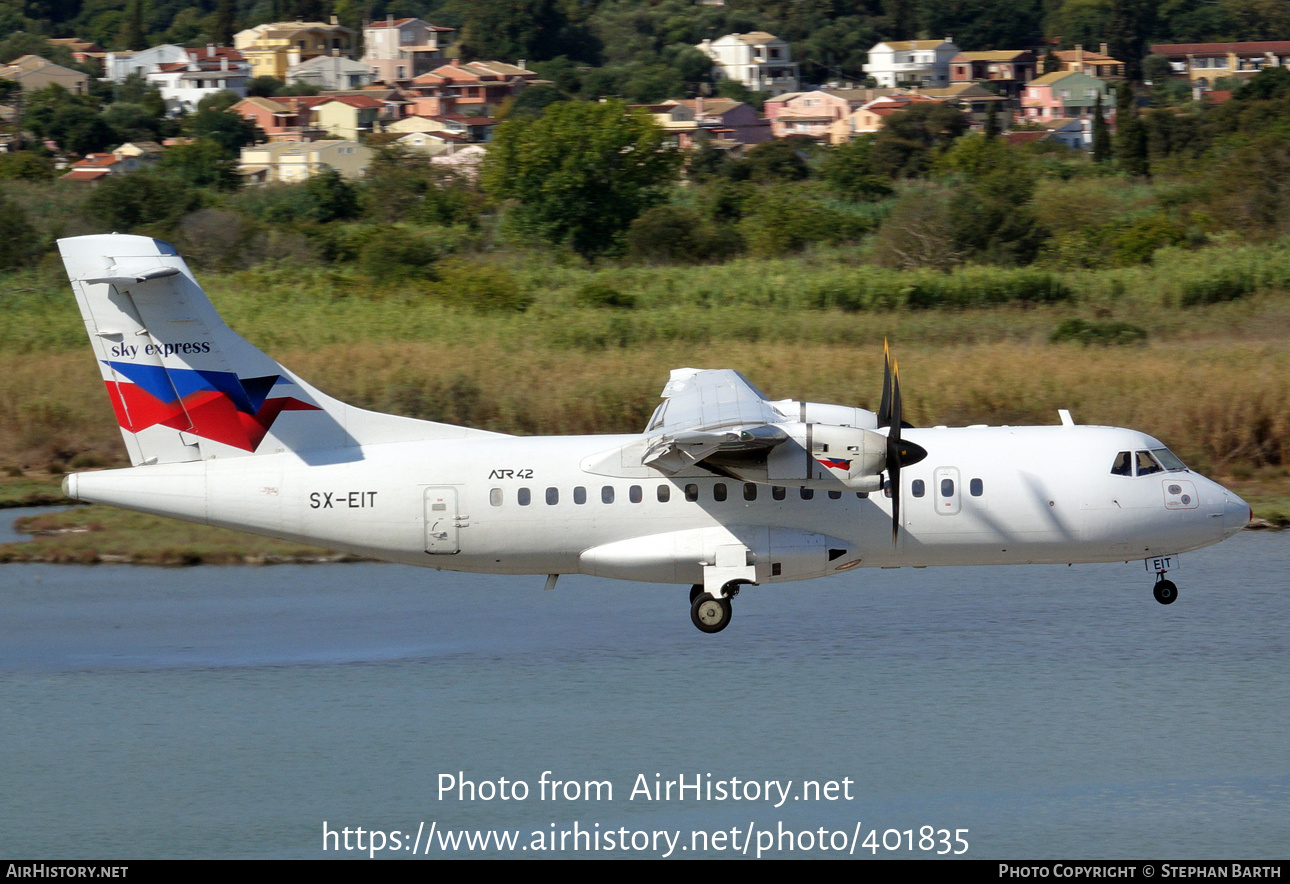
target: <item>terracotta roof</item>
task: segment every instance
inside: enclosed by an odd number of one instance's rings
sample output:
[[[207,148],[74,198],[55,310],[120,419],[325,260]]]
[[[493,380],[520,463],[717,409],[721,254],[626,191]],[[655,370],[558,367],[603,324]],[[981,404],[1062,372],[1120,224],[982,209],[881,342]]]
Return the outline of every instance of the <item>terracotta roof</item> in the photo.
[[[1020,144],[1036,142],[1046,137],[1050,134],[1048,131],[1018,131],[1003,134],[1003,139],[1010,144]]]
[[[946,43],[951,42],[947,39],[943,40],[930,39],[932,40],[895,41],[885,41],[887,46],[894,50],[923,50],[936,48]]]
[[[1290,41],[1266,41],[1260,42],[1211,43],[1157,44],[1150,46],[1150,53],[1160,55],[1225,55],[1229,53],[1244,54],[1242,53],[1256,54],[1271,53],[1281,55],[1290,54]]]
[[[471,126],[479,126],[484,125],[489,126],[496,125],[500,122],[492,117],[472,116],[468,116],[460,114],[444,114],[431,118],[434,119],[455,122]]]
[[[199,48],[190,48],[186,50],[190,58],[195,61],[210,59],[216,61],[225,57],[231,62],[241,62],[245,60],[241,51],[232,47],[208,46]]]
[[[381,108],[385,107],[385,102],[369,96],[359,95],[347,95],[325,96],[320,95],[315,97],[324,99],[319,103],[319,105],[334,101],[340,102],[355,108]]]
[[[72,170],[61,176],[61,180],[82,181],[87,182],[96,181],[110,174],[110,170],[105,168],[79,168]]]
[[[1010,61],[1022,55],[1033,54],[1026,50],[995,50],[993,51],[984,51],[962,52],[951,60],[953,61]]]
[[[406,18],[396,19],[392,22],[385,20],[373,21],[364,27],[371,28],[399,27],[405,24],[418,20],[417,18]],[[454,32],[455,28],[436,26],[426,23],[428,28],[433,31],[440,32]]]
[[[1058,50],[1053,53],[1057,58],[1064,62],[1075,62],[1077,59],[1085,63],[1100,64],[1123,64],[1123,62],[1108,55],[1107,55],[1085,49],[1081,50]]]
[[[250,104],[261,109],[276,113],[289,113],[293,110],[290,106],[267,98],[256,96],[250,96],[243,99],[230,107],[229,110],[234,110],[245,104]]]
[[[750,45],[759,45],[774,41],[781,40],[778,37],[767,32],[757,31],[733,35],[743,42]]]
[[[110,166],[117,162],[117,158],[111,153],[91,153],[86,155],[83,159],[79,160],[72,164],[75,167],[86,168]]]

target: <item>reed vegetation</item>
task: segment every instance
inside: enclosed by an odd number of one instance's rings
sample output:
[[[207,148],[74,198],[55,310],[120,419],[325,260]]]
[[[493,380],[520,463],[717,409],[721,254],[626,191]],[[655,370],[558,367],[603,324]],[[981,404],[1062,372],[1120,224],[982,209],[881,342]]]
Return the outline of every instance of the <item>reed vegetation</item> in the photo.
[[[506,254],[495,267],[528,309],[470,310],[471,272],[458,266],[455,292],[418,280],[380,287],[350,272],[273,264],[226,274],[201,273],[203,283],[230,326],[327,392],[361,406],[514,433],[632,432],[644,426],[670,369],[682,365],[734,367],[773,395],[874,407],[879,393],[882,339],[890,339],[902,364],[907,414],[918,424],[1055,422],[1057,408],[1071,408],[1080,422],[1134,426],[1154,433],[1196,467],[1218,474],[1272,472],[1284,465],[1290,443],[1290,356],[1283,347],[1290,311],[1290,252],[1275,244],[1168,253],[1151,266],[1065,272],[969,267],[945,274],[883,270],[861,263],[852,249],[817,249],[792,258],[739,259],[714,267],[665,268],[551,262],[548,255]],[[0,316],[0,465],[57,472],[72,466],[120,463],[124,453],[72,297],[56,267],[5,277]],[[1100,326],[1131,325],[1147,333],[1136,346],[1105,349],[1049,342],[1056,328],[1073,320]],[[1244,279],[1239,297],[1188,296],[1227,279]]]

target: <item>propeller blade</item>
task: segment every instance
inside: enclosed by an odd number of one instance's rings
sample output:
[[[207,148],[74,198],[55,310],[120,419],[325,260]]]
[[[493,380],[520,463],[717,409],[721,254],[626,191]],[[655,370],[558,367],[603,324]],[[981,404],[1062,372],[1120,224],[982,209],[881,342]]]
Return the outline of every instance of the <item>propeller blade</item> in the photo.
[[[884,338],[884,378],[881,402],[877,415],[877,427],[891,427],[892,395],[892,366],[888,342]]]
[[[891,361],[887,353],[887,371],[884,383],[884,397],[887,392],[887,384],[891,383],[891,390],[888,417],[890,427],[887,442],[886,460],[891,488],[892,512],[892,537],[893,547],[897,546],[900,521],[901,486],[900,475],[902,463],[901,452],[901,415],[902,405],[898,373],[898,366]]]
[[[900,522],[900,510],[902,485],[900,475],[902,467],[918,463],[927,456],[926,450],[919,445],[902,439],[902,428],[910,426],[902,420],[902,404],[897,363],[889,362],[891,384],[890,407],[890,427],[887,439],[886,462],[892,502],[892,535],[893,547],[897,545]]]

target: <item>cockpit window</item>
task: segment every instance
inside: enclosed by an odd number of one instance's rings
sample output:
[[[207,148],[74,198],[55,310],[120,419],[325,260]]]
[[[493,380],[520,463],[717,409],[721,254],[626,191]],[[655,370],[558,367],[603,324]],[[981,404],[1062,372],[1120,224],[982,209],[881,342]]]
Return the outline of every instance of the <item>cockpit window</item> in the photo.
[[[1163,471],[1163,468],[1150,451],[1140,450],[1135,453],[1137,475],[1143,476]]]
[[[1185,464],[1179,458],[1166,448],[1152,450],[1152,454],[1154,455],[1167,471],[1187,471]]]
[[[1121,451],[1116,456],[1111,469],[1111,475],[1128,476],[1132,476],[1132,462],[1130,452],[1126,451]]]

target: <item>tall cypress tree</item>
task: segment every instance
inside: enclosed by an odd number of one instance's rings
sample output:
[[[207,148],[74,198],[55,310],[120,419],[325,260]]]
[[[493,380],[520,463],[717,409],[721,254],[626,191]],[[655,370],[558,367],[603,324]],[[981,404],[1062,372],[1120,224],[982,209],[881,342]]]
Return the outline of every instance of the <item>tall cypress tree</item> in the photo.
[[[127,8],[124,22],[119,40],[125,50],[136,51],[148,48],[148,43],[143,24],[142,4],[143,0],[131,0]]]
[[[1117,90],[1117,132],[1115,140],[1115,151],[1116,157],[1122,167],[1131,174],[1149,177],[1150,173],[1146,128],[1144,122],[1138,116],[1134,94],[1130,82],[1122,82]]]
[[[1094,112],[1092,127],[1092,157],[1095,162],[1100,163],[1110,160],[1112,149],[1111,135],[1105,119],[1102,103],[1102,97],[1099,91],[1095,99]]]
[[[988,105],[986,118],[984,122],[984,135],[986,139],[992,139],[996,137],[1000,134],[1000,126],[998,118],[998,103],[992,100]]]
[[[227,46],[232,46],[235,29],[235,0],[219,0],[216,10],[216,16],[212,35],[216,45]]]

